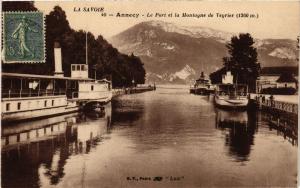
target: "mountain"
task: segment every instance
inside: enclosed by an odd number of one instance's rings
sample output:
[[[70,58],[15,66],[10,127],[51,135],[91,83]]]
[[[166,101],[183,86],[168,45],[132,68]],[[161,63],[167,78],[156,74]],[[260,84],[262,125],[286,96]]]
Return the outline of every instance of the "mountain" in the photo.
[[[218,69],[223,66],[222,58],[227,54],[226,42],[229,42],[232,36],[236,34],[203,27],[190,27],[181,26],[171,23],[159,21],[150,21],[146,22],[142,22],[110,38],[109,41],[123,53],[129,54],[133,53],[141,58],[144,63],[147,73],[147,80],[151,81],[155,80],[159,82],[172,82],[182,80],[187,82],[199,76],[201,71],[203,71],[208,74]],[[297,66],[297,50],[296,48],[297,42],[289,39],[255,39],[255,46],[258,52],[258,60],[262,66]]]
[[[196,71],[188,65],[185,65],[181,70],[174,73],[166,72],[161,75],[156,73],[148,72],[147,71],[146,77],[147,81],[152,82],[167,84],[167,83],[180,84],[189,84],[193,83],[196,79]]]

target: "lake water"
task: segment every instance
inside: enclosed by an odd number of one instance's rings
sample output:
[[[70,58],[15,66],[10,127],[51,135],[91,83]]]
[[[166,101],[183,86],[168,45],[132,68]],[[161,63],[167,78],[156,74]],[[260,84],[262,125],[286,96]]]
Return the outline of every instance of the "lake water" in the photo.
[[[200,187],[219,186],[223,187],[242,186],[290,186],[295,187],[297,183],[297,147],[296,142],[281,132],[271,128],[266,120],[266,115],[259,112],[240,112],[220,110],[214,107],[212,97],[191,95],[187,89],[159,88],[154,92],[119,96],[106,106],[105,115],[97,118],[92,114],[85,115],[76,113],[47,119],[2,126],[2,187],[113,187]]]

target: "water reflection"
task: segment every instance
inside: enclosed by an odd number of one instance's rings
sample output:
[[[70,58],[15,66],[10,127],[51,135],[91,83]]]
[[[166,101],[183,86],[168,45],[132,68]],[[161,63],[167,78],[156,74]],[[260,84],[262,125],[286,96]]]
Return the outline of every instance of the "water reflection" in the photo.
[[[227,111],[215,108],[210,97],[190,95],[187,91],[159,89],[155,92],[132,95],[124,95],[118,98],[105,108],[105,116],[98,117],[94,115],[90,116],[83,114],[72,114],[41,120],[2,126],[2,187],[48,187],[52,185],[59,187],[177,187],[255,186],[295,186],[297,149],[288,142],[273,128],[269,127],[268,120],[261,112],[243,112]],[[128,181],[127,177],[139,177],[172,176],[185,177],[179,181],[170,182],[165,179],[160,182],[137,181],[139,182]]]
[[[131,123],[137,120],[143,115],[145,106],[144,101],[140,100],[137,100],[133,98],[129,98],[123,97],[122,100],[114,100],[110,103],[112,103],[113,116],[112,118],[113,122],[111,123],[120,123],[124,124]]]
[[[249,157],[252,145],[254,144],[254,135],[256,131],[257,127],[256,122],[256,114],[245,111],[227,111],[220,109],[216,108],[216,127],[224,132],[225,136],[225,145],[229,147],[229,155],[234,157],[238,161],[247,161]]]
[[[124,100],[114,100],[112,101],[113,119],[112,117],[113,123],[117,123],[121,122],[124,123],[128,123],[133,122],[137,120],[141,117],[144,112],[144,105],[142,101],[132,100],[124,98],[122,99]]]
[[[76,113],[45,119],[2,126],[2,166],[1,170],[2,178],[2,187],[41,187],[41,181],[47,179],[49,185],[55,185],[65,176],[64,167],[71,155],[86,154],[90,152],[101,140],[103,134],[107,133],[107,129],[110,127],[111,119],[111,107],[110,104],[105,107],[105,114],[97,119],[91,119],[83,114]]]
[[[278,136],[282,136],[283,138],[287,140],[293,145],[297,145],[298,143],[298,116],[292,115],[281,115],[273,113],[272,114],[268,113],[261,113],[260,121],[267,122],[270,131],[276,130]]]

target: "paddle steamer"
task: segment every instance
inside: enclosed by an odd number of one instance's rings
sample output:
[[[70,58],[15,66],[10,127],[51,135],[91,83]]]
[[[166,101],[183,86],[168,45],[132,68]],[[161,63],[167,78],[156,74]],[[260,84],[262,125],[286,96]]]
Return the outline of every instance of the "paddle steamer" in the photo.
[[[2,93],[1,102],[2,106],[1,121],[10,121],[21,120],[68,113],[80,110],[85,105],[92,103],[104,104],[110,101],[112,97],[111,82],[105,79],[101,80],[92,79],[88,77],[88,64],[71,64],[71,77],[65,77],[62,71],[61,49],[56,42],[54,50],[55,60],[55,72],[53,76],[47,75],[24,74],[14,73],[2,73]]]

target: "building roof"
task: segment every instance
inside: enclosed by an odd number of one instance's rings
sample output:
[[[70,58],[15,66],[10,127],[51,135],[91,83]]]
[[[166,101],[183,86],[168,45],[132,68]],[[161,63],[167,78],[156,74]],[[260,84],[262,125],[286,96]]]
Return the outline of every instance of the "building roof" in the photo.
[[[298,76],[298,72],[299,72],[298,66],[283,66],[279,67],[262,67],[260,73],[261,76],[280,76],[283,72],[287,72],[294,75]]]
[[[296,80],[293,75],[288,73],[282,73],[278,79],[277,80],[278,83],[294,82],[297,82],[297,78]]]

